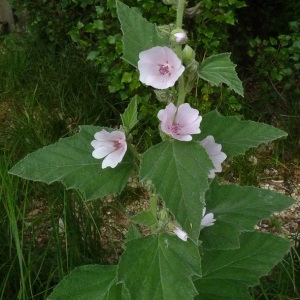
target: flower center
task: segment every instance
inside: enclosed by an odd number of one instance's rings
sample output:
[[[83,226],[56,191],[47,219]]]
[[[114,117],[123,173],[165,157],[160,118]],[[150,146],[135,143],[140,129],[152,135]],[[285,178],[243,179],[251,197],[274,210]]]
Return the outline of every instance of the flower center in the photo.
[[[181,124],[175,123],[171,126],[171,132],[174,134],[178,134],[180,130],[181,126],[179,125]]]
[[[123,147],[124,143],[125,142],[121,139],[117,139],[119,140],[114,141],[113,145],[116,150],[117,150]]]
[[[161,65],[159,69],[159,71],[161,75],[165,75],[165,74],[169,73],[169,66],[167,65]]]

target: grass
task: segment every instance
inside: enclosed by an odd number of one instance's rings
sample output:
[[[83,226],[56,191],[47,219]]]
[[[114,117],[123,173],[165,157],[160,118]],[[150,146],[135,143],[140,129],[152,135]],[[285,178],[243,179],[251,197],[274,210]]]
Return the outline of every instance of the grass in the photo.
[[[269,275],[260,279],[260,285],[256,287],[251,289],[252,294],[254,299],[261,300],[272,300],[278,299],[282,300],[291,299],[300,299],[300,290],[299,286],[300,280],[300,253],[299,249],[292,248],[290,252],[272,271]]]
[[[117,120],[124,104],[105,94],[105,81],[94,66],[87,64],[83,59],[72,54],[61,56],[49,53],[39,45],[33,45],[27,39],[9,38],[2,41],[0,61],[0,172],[1,177],[0,192],[1,197],[0,206],[1,247],[0,254],[0,299],[45,299],[52,289],[64,276],[77,266],[90,263],[106,263],[107,258],[100,242],[100,231],[103,221],[100,200],[87,204],[81,194],[74,191],[67,191],[59,184],[47,185],[40,183],[28,182],[8,174],[8,170],[25,155],[51,143],[56,142],[60,137],[70,135],[77,131],[79,124],[110,125],[113,120]],[[64,230],[60,228],[59,224],[64,224]]]
[[[7,38],[2,41],[0,61],[0,172],[1,179],[0,190],[0,240],[2,246],[0,250],[0,299],[46,299],[54,287],[64,276],[77,266],[92,263],[108,263],[113,252],[117,250],[112,240],[108,248],[101,242],[101,228],[105,221],[104,214],[106,209],[100,201],[87,202],[79,192],[66,190],[59,184],[46,185],[38,182],[29,182],[8,174],[8,170],[24,156],[44,146],[55,142],[61,137],[71,135],[78,130],[78,124],[84,124],[109,126],[113,124],[118,125],[119,115],[124,110],[124,104],[107,93],[105,78],[99,73],[98,69],[70,51],[68,55],[62,56],[48,52],[43,46],[34,44],[25,38]],[[300,271],[299,250],[294,247],[284,260],[277,266],[268,277],[262,278],[259,286],[251,289],[254,299],[297,299],[299,292],[297,286]],[[244,157],[240,157],[235,161],[232,171],[242,184],[258,184],[260,172],[271,162],[262,163],[258,165],[249,164],[249,158],[256,153],[251,151]],[[278,164],[287,147],[280,142],[272,155],[273,163]],[[297,119],[289,117],[288,128],[291,134],[295,134]],[[116,211],[124,209],[122,199],[127,196],[122,194],[122,198],[110,207]],[[298,115],[296,103],[292,114]],[[286,116],[282,116],[282,123],[284,123]]]

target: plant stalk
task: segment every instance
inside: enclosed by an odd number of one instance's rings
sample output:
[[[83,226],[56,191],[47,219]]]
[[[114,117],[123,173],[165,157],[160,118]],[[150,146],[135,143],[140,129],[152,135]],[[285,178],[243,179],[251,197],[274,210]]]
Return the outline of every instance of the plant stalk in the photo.
[[[185,82],[183,74],[182,74],[178,80],[178,93],[177,106],[178,106],[183,103],[184,103],[186,94],[185,91]],[[183,22],[183,17],[185,5],[185,0],[178,0],[177,10],[176,21],[176,25],[178,28],[182,28]],[[180,45],[176,45],[176,53],[178,57],[178,58],[182,60],[182,46]]]

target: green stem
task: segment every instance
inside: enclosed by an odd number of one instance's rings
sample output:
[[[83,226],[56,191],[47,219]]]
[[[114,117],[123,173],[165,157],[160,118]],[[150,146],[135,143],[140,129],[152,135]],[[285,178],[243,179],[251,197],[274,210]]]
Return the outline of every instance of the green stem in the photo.
[[[176,25],[178,28],[182,28],[183,18],[185,4],[185,0],[178,0],[177,11],[176,21]]]
[[[177,106],[178,106],[183,103],[184,103],[186,94],[184,90],[185,90],[185,84],[184,77],[182,74],[178,81],[178,93]],[[185,0],[178,0],[177,11],[176,21],[176,25],[178,28],[182,28],[183,22],[183,17],[185,5]],[[176,45],[176,53],[178,57],[178,58],[182,60],[182,46],[180,45]]]

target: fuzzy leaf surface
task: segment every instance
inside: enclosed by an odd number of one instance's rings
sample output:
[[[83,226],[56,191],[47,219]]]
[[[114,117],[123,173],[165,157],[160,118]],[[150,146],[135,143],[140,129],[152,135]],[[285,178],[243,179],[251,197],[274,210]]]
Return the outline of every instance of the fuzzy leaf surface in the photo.
[[[199,279],[199,281],[208,279],[215,280],[228,280],[247,286],[253,286],[258,284],[260,277],[267,274],[283,257],[290,247],[289,241],[275,235],[261,232],[243,232],[240,237],[240,248],[232,250],[216,250],[204,251],[204,255],[202,257],[202,271],[203,279]],[[204,284],[202,284],[202,293],[205,289]],[[198,287],[197,283],[194,284]]]
[[[139,230],[136,226],[137,225],[131,224],[128,230],[125,242],[123,243],[125,244],[130,241],[136,239],[140,238],[141,236],[141,234]]]
[[[65,276],[61,282],[57,285],[52,293],[47,299],[50,300],[64,300],[68,299],[77,300],[117,300],[121,299],[128,300],[130,299],[128,293],[121,284],[116,285],[116,278],[117,266],[113,265],[109,266],[99,265],[86,265],[74,269],[69,275]]]
[[[201,299],[210,300],[253,300],[248,291],[248,287],[237,282],[231,280],[215,279],[202,279],[196,281],[195,284],[199,294],[195,298],[195,300],[203,300]]]
[[[48,184],[57,181],[62,182],[68,189],[75,188],[81,190],[85,195],[88,200],[102,197],[108,194],[117,193],[121,192],[125,186],[133,168],[133,154],[128,150],[122,161],[116,168],[108,168],[102,169],[101,165],[102,160],[95,159],[92,155],[93,148],[90,143],[94,138],[94,134],[104,128],[84,125],[80,127],[80,132],[69,138],[62,138],[56,143],[38,150],[28,155],[14,166],[9,172],[10,173],[26,179],[44,182]]]
[[[206,213],[213,212],[216,221],[213,226],[205,228],[201,231],[200,238],[203,242],[202,246],[206,249],[233,249],[239,247],[238,236],[241,231],[253,230],[258,221],[270,217],[272,213],[281,211],[292,205],[295,201],[293,198],[268,190],[247,186],[242,187],[234,184],[224,185],[219,185],[215,179],[211,184],[209,189],[206,194]]]
[[[155,46],[166,46],[170,43],[167,39],[161,38],[158,34],[155,24],[150,23],[134,10],[130,8],[126,5],[119,1],[116,0],[118,17],[121,24],[121,28],[123,33],[123,59],[135,67],[137,67],[137,63],[139,58],[139,54],[140,52],[151,48]]]
[[[130,218],[131,221],[135,223],[149,227],[150,227],[156,224],[157,220],[156,216],[149,210],[147,211],[143,211],[138,214],[135,215]]]
[[[124,283],[130,294],[132,299],[154,300],[173,299],[171,300],[193,299],[197,293],[191,278],[193,275],[200,276],[200,257],[198,247],[189,239],[186,243],[175,236],[165,233],[159,235],[152,235],[135,240],[129,241],[126,245],[126,249],[122,255],[119,263],[118,276],[119,282]]]
[[[209,82],[213,85],[218,85],[224,83],[229,86],[229,88],[233,90],[240,95],[243,96],[244,94],[242,83],[237,74],[235,69],[236,65],[231,61],[230,57],[230,53],[220,53],[222,54],[213,55],[205,59],[204,60],[199,67],[198,72],[199,77]]]
[[[182,142],[175,140],[168,140],[152,147],[146,151],[141,160],[140,177],[141,181],[151,180],[155,187],[157,193],[162,196],[168,208],[174,215],[176,219],[188,234],[190,238],[196,241],[198,240],[200,225],[204,203],[204,194],[208,187],[208,175],[213,166],[204,148],[198,142]]]
[[[261,144],[269,142],[282,137],[287,136],[287,133],[270,125],[265,124],[252,121],[242,121],[233,116],[222,116],[217,110],[204,115],[201,124],[201,133],[195,138],[201,140],[210,135],[214,136],[216,143],[220,143],[222,146],[222,151],[226,153],[227,157],[230,158],[239,155],[244,154],[246,150],[256,147]]]

